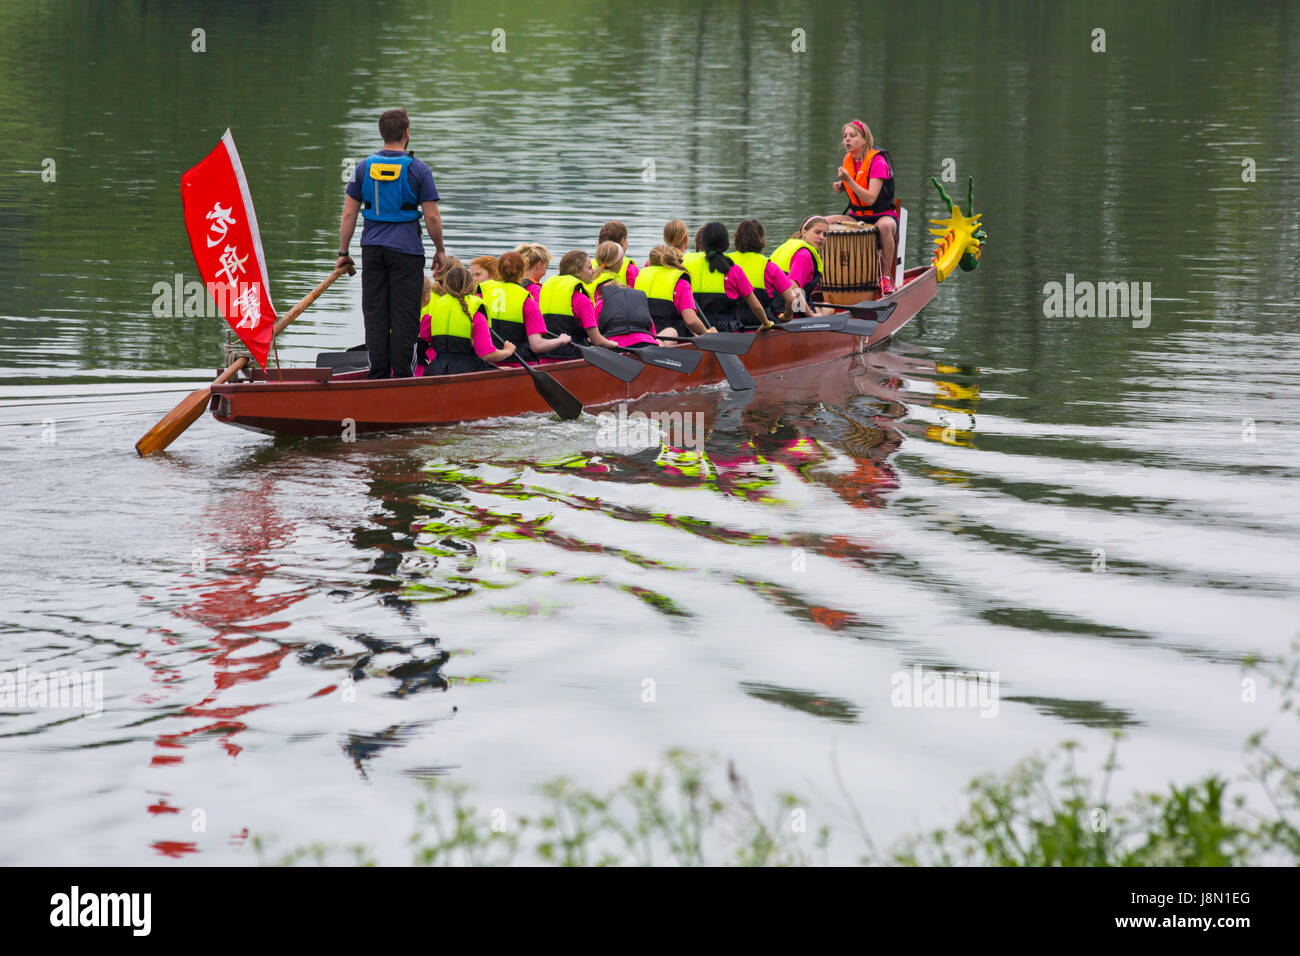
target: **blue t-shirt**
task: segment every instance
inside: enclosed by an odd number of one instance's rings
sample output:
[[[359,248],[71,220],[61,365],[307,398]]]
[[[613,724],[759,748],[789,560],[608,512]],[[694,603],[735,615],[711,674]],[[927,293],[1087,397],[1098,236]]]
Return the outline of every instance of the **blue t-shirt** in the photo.
[[[385,246],[400,252],[423,256],[422,234],[424,230],[423,219],[407,222],[384,222],[366,219],[364,223],[361,244]],[[407,172],[418,204],[440,200],[430,168],[420,160],[413,158]],[[364,162],[358,164],[346,189],[346,195],[358,202],[362,202],[361,177]],[[396,157],[404,155],[400,150],[379,150],[379,155]]]

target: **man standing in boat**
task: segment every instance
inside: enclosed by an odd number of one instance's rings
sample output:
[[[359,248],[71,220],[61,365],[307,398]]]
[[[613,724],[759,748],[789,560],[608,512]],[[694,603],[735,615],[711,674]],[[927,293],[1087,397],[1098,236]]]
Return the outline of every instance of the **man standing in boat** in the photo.
[[[358,164],[346,188],[336,268],[354,264],[348,252],[359,211],[365,218],[362,237],[362,303],[371,378],[410,377],[419,327],[425,258],[419,225],[422,217],[435,248],[431,271],[440,274],[446,260],[436,186],[430,168],[407,151],[410,139],[408,113],[401,108],[385,111],[378,121],[384,148]]]

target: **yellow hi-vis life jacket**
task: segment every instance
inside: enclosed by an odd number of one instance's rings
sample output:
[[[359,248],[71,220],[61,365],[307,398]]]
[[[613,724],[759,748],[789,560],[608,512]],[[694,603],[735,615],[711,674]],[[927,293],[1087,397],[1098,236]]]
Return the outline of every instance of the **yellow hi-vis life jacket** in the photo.
[[[769,261],[768,257],[756,252],[730,253],[730,256],[734,263],[742,268],[753,287],[755,296],[769,317],[774,317],[774,299],[766,290],[766,268]],[[752,311],[737,308],[737,316],[745,328],[758,328],[758,323],[754,320]]]
[[[542,286],[539,306],[549,333],[555,335],[567,333],[576,344],[588,345],[586,333],[573,311],[572,299],[575,291],[579,291],[590,298],[586,285],[579,277],[572,275],[559,275],[548,278]],[[581,358],[581,353],[571,345],[564,345],[545,353],[548,358]]]
[[[516,346],[516,355],[528,360],[532,357],[524,324],[523,311],[525,302],[529,297],[527,289],[518,283],[499,280],[485,280],[479,284],[491,328],[504,340],[511,342]]]
[[[688,276],[684,270],[660,265],[649,265],[639,270],[634,288],[647,296],[649,309],[659,332],[670,327],[674,328],[682,335],[692,335],[677,309],[673,299],[676,286],[679,280]]]
[[[819,251],[813,246],[800,238],[793,238],[786,241],[774,251],[770,260],[788,274],[791,270],[791,263],[796,252],[800,249],[807,249],[812,255],[814,266],[814,274],[810,283],[803,288],[805,292],[810,293],[816,289],[824,272],[823,263]]]
[[[480,359],[472,344],[472,316],[484,308],[480,296],[466,295],[464,310],[454,295],[442,295],[431,307],[430,318],[431,342],[436,355],[428,370],[433,374],[453,374],[482,370],[490,367]]]

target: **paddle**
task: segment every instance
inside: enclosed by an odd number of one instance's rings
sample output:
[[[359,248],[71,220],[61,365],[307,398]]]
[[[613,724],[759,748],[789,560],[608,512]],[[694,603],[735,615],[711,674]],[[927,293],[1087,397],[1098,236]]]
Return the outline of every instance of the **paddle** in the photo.
[[[703,357],[699,352],[690,352],[682,353],[678,350],[652,346],[637,348],[616,347],[619,353],[633,356],[643,363],[688,375],[694,373]]]
[[[629,359],[609,350],[592,346],[584,346],[572,343],[588,363],[626,383],[631,381],[643,372],[646,366],[642,363]]]
[[[232,363],[210,384],[193,392],[185,398],[139,440],[135,445],[138,455],[144,457],[165,449],[185,430],[204,413],[212,385],[223,384],[233,378],[249,361],[248,356],[241,356]],[[349,266],[336,269],[274,325],[272,336],[276,335],[299,316],[343,273],[355,275],[355,267]]]
[[[695,346],[700,349],[712,352],[727,379],[729,386],[734,390],[741,391],[755,388],[755,381],[738,355],[748,351],[755,339],[753,335],[742,333],[709,333],[703,336],[681,336],[671,340]],[[724,349],[710,349],[706,343],[717,338],[745,340],[740,343],[724,343]],[[736,344],[742,347],[739,352],[733,350]]]
[[[753,335],[745,333],[708,333],[704,335],[685,336],[685,335],[674,336],[656,335],[662,341],[685,342],[707,351],[728,353],[738,355],[746,354],[755,340]]]
[[[529,364],[517,354],[513,357],[527,370],[539,395],[546,401],[562,420],[573,420],[580,416],[583,411],[583,406],[580,400],[556,381],[552,376]],[[489,330],[497,345],[504,345],[504,340],[493,330]]]
[[[842,331],[848,318],[843,312],[826,316],[811,316],[775,323],[766,331],[777,330],[794,333],[799,332],[824,331]]]

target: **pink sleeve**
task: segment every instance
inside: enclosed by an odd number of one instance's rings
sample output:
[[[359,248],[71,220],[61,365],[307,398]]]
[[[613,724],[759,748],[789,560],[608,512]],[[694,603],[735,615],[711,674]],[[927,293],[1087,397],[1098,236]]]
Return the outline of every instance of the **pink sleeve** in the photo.
[[[529,297],[524,300],[523,309],[523,321],[526,335],[540,334],[545,335],[547,331],[544,319],[540,311],[538,303]]]
[[[888,179],[890,175],[889,165],[882,155],[878,154],[873,158],[868,178],[873,178]]]
[[[583,292],[575,291],[572,298],[573,313],[585,330],[597,326],[597,314],[591,301]]]
[[[729,271],[724,281],[724,290],[730,298],[741,299],[754,292],[753,287],[740,265],[733,265]]]
[[[774,298],[780,295],[792,285],[791,281],[781,268],[769,260],[765,269],[765,288],[769,295]]]
[[[540,293],[541,289],[540,284],[534,283],[529,286],[529,294],[536,303],[540,304]]]
[[[471,341],[476,353],[482,358],[497,350],[490,333],[489,323],[484,312],[480,309],[472,318]]]
[[[812,280],[814,273],[812,254],[806,248],[800,248],[793,254],[789,276],[791,282],[805,288]]]
[[[423,311],[420,318],[420,325],[419,338],[427,341],[431,340],[431,316],[427,311]]]
[[[679,314],[688,309],[698,312],[689,282],[684,278],[678,280],[674,288],[673,303]]]
[[[626,285],[631,289],[635,284],[640,269],[630,259],[629,261],[627,271]]]

